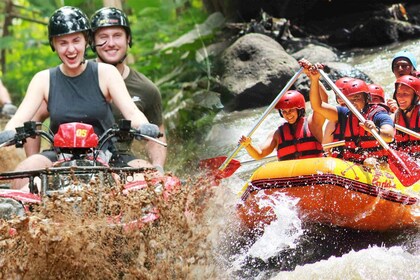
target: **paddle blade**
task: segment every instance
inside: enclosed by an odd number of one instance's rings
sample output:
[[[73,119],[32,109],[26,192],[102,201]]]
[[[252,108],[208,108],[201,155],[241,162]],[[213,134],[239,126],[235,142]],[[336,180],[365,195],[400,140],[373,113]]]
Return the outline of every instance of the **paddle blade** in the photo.
[[[403,152],[399,152],[391,149],[388,150],[388,155],[390,168],[396,176],[404,186],[408,187],[412,185],[420,180],[420,167],[417,163],[412,157],[407,154]]]
[[[223,171],[218,168],[224,163],[227,158],[226,156],[222,156],[218,157],[201,160],[199,166],[201,169],[205,169],[209,171],[216,179],[221,179],[229,177],[241,166],[241,163],[237,160],[233,159],[231,160]]]

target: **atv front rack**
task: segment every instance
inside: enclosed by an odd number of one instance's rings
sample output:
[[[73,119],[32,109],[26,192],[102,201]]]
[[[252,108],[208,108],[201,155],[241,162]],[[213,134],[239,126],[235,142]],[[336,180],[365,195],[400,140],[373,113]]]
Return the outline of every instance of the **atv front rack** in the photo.
[[[40,178],[41,182],[41,194],[46,194],[48,191],[50,183],[50,178],[61,175],[98,175],[100,181],[104,182],[107,175],[113,174],[119,176],[119,182],[125,184],[127,181],[127,177],[131,176],[135,173],[144,173],[148,171],[156,171],[155,168],[145,168],[123,167],[90,166],[71,166],[67,167],[55,167],[26,171],[16,171],[0,173],[0,181],[4,181],[22,178],[29,178],[29,186],[30,192],[36,194],[39,192],[35,182],[35,178]],[[0,188],[8,188],[7,184],[0,184]]]

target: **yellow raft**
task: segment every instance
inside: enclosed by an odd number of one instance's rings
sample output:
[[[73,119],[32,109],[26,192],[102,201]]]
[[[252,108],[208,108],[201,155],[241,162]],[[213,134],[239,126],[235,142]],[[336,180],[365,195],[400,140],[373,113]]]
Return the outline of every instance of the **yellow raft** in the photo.
[[[419,199],[420,181],[409,187],[404,187],[391,171],[361,165],[335,158],[325,157],[295,160],[271,162],[261,166],[253,174],[240,193],[242,201],[238,206],[238,213],[240,218],[248,227],[253,228],[268,224],[276,218],[273,209],[261,200],[270,200],[280,194],[299,199],[298,206],[300,217],[306,221],[333,225],[353,229],[364,230],[381,231],[414,227],[418,227],[420,222],[420,210]]]

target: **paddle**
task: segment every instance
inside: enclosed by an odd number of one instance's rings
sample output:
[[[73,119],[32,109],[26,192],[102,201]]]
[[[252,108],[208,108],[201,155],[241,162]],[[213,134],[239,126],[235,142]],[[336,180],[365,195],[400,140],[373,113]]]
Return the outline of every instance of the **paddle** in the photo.
[[[371,133],[384,149],[388,155],[388,161],[390,168],[403,185],[407,187],[412,185],[420,180],[420,166],[416,163],[414,159],[407,154],[403,152],[393,150],[389,146],[375,130],[371,130]],[[361,123],[365,123],[365,118],[361,114],[347,98],[325,73],[322,69],[319,69],[320,74],[334,91],[345,103],[354,115],[358,118]]]
[[[345,141],[344,140],[340,140],[340,141],[333,142],[322,144],[322,146],[324,149],[328,149],[336,147],[339,147],[345,145]]]
[[[278,95],[272,102],[265,111],[258,121],[250,131],[247,135],[247,137],[251,137],[252,135],[256,130],[259,126],[269,114],[283,96],[295,82],[299,76],[303,71],[303,67],[302,66],[292,78],[291,78]],[[220,166],[219,169],[220,171],[224,171],[228,166],[230,162],[236,155],[242,147],[242,145],[238,144],[234,151],[230,154]]]
[[[238,160],[234,159],[230,160],[228,165],[227,166],[224,170],[220,170],[219,167],[226,161],[227,157],[225,156],[222,156],[218,157],[201,160],[199,164],[199,168],[202,169],[208,170],[212,176],[216,179],[221,179],[229,177],[241,166],[241,164]]]
[[[414,131],[400,125],[396,124],[395,125],[396,129],[400,131],[410,135],[419,139],[420,139],[420,134]]]
[[[228,165],[223,171],[219,169],[220,165],[227,159],[227,156],[221,156],[213,158],[205,159],[200,161],[199,166],[201,168],[210,170],[213,176],[217,179],[222,179],[230,177],[238,168],[246,164],[251,163],[258,161],[264,161],[276,159],[278,157],[275,155],[269,156],[259,160],[252,159],[244,161],[239,161],[235,159],[231,159]]]

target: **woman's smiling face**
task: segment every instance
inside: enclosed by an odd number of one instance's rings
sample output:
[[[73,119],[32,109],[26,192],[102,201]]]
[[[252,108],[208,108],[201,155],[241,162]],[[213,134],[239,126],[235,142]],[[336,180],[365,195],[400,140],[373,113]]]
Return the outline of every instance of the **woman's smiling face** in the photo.
[[[408,86],[403,84],[399,84],[396,91],[396,99],[400,108],[400,109],[405,110],[409,108],[412,103],[415,96],[415,92],[412,88]]]
[[[70,69],[76,69],[82,64],[84,60],[84,56],[86,49],[87,42],[84,33],[80,32],[68,34],[65,35],[53,37],[53,41],[54,47],[58,55],[62,61],[64,65]]]
[[[279,111],[281,112],[283,117],[289,124],[293,124],[297,121],[298,117],[298,109],[294,108],[290,109],[283,109]]]

